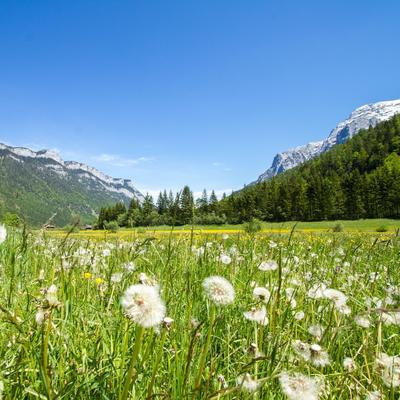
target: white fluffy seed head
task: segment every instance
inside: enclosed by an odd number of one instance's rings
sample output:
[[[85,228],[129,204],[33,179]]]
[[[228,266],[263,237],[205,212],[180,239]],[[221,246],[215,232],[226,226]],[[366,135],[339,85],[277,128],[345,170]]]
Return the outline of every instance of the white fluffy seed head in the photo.
[[[205,292],[207,296],[215,305],[220,306],[224,306],[230,304],[234,301],[234,295],[235,297],[234,289],[230,282],[224,278],[219,276],[213,276],[206,278],[203,282],[203,287]]]
[[[163,321],[166,312],[166,308],[162,300],[156,287],[142,284],[137,284],[129,287],[125,292],[121,299],[121,304],[125,310],[126,315],[135,323],[145,328],[153,327],[158,325]]]
[[[7,232],[6,228],[2,225],[0,223],[0,244],[4,242],[6,240],[7,236]]]
[[[261,262],[258,268],[259,270],[264,271],[273,271],[277,269],[279,267],[277,262],[273,260],[267,260],[269,261],[265,261]]]
[[[269,290],[263,287],[255,287],[253,290],[253,296],[259,300],[265,303],[268,303],[271,295]]]
[[[236,381],[237,385],[243,390],[247,392],[252,393],[256,391],[259,387],[260,383],[253,379],[250,374],[246,373],[246,374],[239,376]]]
[[[323,381],[320,379],[306,376],[299,373],[290,374],[286,373],[282,373],[279,378],[280,383],[283,393],[287,396],[289,400],[317,400],[319,397],[323,387]]]
[[[261,325],[265,326],[269,323],[268,318],[266,314],[266,310],[265,306],[260,307],[259,309],[253,308],[250,311],[244,312],[244,317],[249,320],[252,321],[259,323]]]

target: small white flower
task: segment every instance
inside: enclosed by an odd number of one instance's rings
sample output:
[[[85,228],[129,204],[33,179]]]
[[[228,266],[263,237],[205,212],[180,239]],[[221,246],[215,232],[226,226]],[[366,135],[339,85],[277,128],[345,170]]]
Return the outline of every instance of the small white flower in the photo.
[[[244,317],[250,321],[254,321],[264,326],[268,324],[268,318],[266,314],[266,309],[264,306],[258,309],[254,308],[253,307],[250,311],[244,312]]]
[[[207,278],[203,282],[203,287],[208,298],[215,304],[219,306],[224,306],[230,304],[234,301],[234,289],[230,282],[224,278],[219,276],[212,276]]]
[[[7,232],[6,228],[2,225],[0,223],[0,244],[4,242],[6,240],[7,236]]]
[[[229,237],[229,235],[225,233],[223,235],[222,233],[222,238],[223,240],[227,240]]]
[[[367,316],[359,315],[355,317],[354,320],[357,325],[363,328],[367,329],[370,327],[371,323],[368,317]]]
[[[220,256],[220,260],[223,264],[228,265],[232,262],[232,260],[230,256],[226,254],[223,254]]]
[[[349,357],[345,357],[343,361],[343,368],[348,371],[351,372],[355,370],[356,369],[356,365],[355,361],[351,358]]]
[[[324,293],[326,289],[326,285],[324,283],[320,283],[313,286],[313,287],[309,289],[307,294],[309,298],[315,299],[319,299],[324,297]]]
[[[116,283],[118,283],[122,281],[123,275],[122,273],[113,273],[110,278],[111,282]]]
[[[268,303],[269,300],[271,295],[269,290],[263,287],[255,287],[253,290],[253,296],[261,301],[265,303]]]
[[[276,261],[272,260],[268,260],[268,261],[261,262],[261,263],[258,268],[259,270],[264,271],[273,271],[277,269],[278,269],[278,264]]]
[[[296,312],[294,316],[295,319],[299,321],[305,318],[305,313],[302,311],[298,311],[300,312]]]
[[[135,269],[135,264],[132,262],[128,262],[122,266],[124,267],[123,268],[127,271],[129,272],[133,272]]]
[[[322,379],[318,378],[308,377],[299,373],[295,373],[290,375],[287,373],[282,373],[279,378],[280,383],[283,393],[287,396],[289,400],[317,400],[319,397],[323,387],[323,383]]]
[[[158,325],[163,321],[166,312],[166,308],[162,300],[156,287],[140,284],[133,285],[128,288],[121,299],[121,304],[125,310],[127,316],[134,322],[145,328],[149,328]]]
[[[365,400],[381,400],[383,398],[381,393],[379,391],[376,391],[372,392],[368,392],[366,395]]]
[[[38,326],[42,325],[45,319],[45,312],[41,309],[36,313],[35,317],[35,321]]]
[[[308,333],[315,337],[319,340],[323,335],[325,329],[320,325],[313,325],[308,328]]]
[[[334,289],[328,288],[323,291],[323,297],[324,297],[330,300],[334,303],[336,307],[340,307],[346,304],[347,300],[347,297],[341,291]]]
[[[260,385],[257,381],[252,378],[250,374],[247,373],[243,375],[238,377],[236,381],[237,384],[241,389],[250,393],[254,392],[258,389]]]
[[[55,307],[59,305],[59,302],[57,296],[57,288],[53,283],[46,291],[46,295],[45,297],[50,307]]]
[[[111,255],[111,251],[108,249],[104,249],[102,254],[103,254],[104,257],[109,257]]]

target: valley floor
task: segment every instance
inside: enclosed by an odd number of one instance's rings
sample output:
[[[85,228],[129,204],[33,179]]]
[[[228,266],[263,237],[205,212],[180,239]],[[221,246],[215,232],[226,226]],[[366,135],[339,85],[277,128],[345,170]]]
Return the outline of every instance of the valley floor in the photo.
[[[353,233],[361,232],[370,233],[396,233],[400,228],[400,220],[390,219],[365,219],[361,220],[347,220],[306,222],[296,221],[270,223],[262,222],[262,233],[266,233],[285,234],[290,233],[293,229],[297,232],[326,233],[334,231],[336,226],[340,226],[342,231]],[[124,228],[115,233],[98,230],[81,231],[70,235],[73,237],[94,238],[92,239],[117,238],[122,238],[126,239],[142,235],[155,235],[175,233],[176,234],[193,232],[197,234],[224,234],[237,234],[244,231],[244,224],[239,225],[207,225],[209,226],[199,225],[192,226],[188,225],[175,227],[165,226],[161,226],[141,227],[128,229]],[[49,231],[50,235],[59,237],[67,234],[62,230],[55,230]]]

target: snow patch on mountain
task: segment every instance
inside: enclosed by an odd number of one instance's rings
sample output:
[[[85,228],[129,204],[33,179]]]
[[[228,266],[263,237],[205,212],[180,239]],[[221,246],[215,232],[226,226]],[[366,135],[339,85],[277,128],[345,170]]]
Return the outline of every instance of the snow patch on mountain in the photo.
[[[347,119],[341,122],[333,129],[325,140],[316,142],[312,142],[277,154],[274,158],[271,167],[259,176],[258,180],[255,183],[261,182],[271,178],[285,171],[295,167],[311,159],[328,150],[336,144],[340,144],[345,142],[356,134],[362,129],[367,129],[374,126],[379,123],[390,119],[395,115],[400,113],[400,99],[396,100],[386,101],[369,104],[360,107],[353,111]]]
[[[44,159],[45,163],[42,168],[46,168],[50,169],[59,175],[63,177],[71,176],[71,173],[75,173],[79,175],[79,181],[82,178],[91,180],[99,184],[107,191],[121,194],[129,199],[135,198],[140,201],[144,201],[144,196],[136,189],[131,180],[118,178],[113,178],[88,165],[73,161],[64,161],[56,151],[52,150],[41,150],[37,152],[27,148],[21,147],[12,147],[4,144],[0,144],[0,150],[4,150],[8,152],[10,157],[17,161],[22,162],[24,158]]]

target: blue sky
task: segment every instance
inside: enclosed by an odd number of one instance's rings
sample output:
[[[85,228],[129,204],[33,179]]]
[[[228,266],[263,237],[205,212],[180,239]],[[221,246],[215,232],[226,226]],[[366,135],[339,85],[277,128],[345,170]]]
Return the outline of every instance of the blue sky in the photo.
[[[217,1],[53,0],[0,0],[0,141],[15,145],[58,149],[63,157],[88,163],[115,177],[132,178],[139,189],[153,192],[164,188],[177,190],[187,183],[197,192],[206,187],[221,191],[239,188],[253,180],[269,166],[275,153],[306,142],[324,138],[337,123],[363,103],[400,98],[400,22],[400,1],[253,1],[221,0]]]

